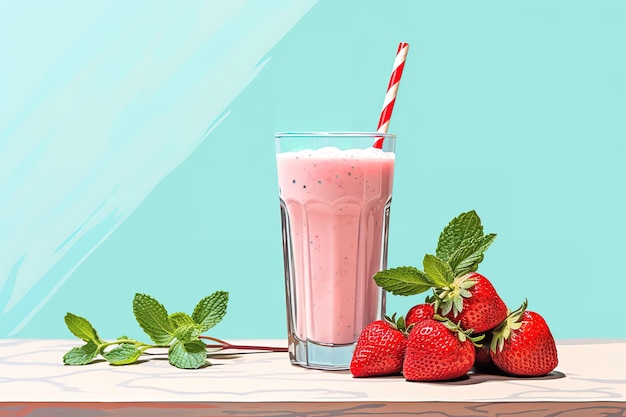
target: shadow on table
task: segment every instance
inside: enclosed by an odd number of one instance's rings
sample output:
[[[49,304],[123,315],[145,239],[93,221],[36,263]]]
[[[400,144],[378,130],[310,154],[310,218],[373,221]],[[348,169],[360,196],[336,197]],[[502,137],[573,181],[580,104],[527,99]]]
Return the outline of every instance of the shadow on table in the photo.
[[[565,378],[565,374],[558,371],[553,371],[546,375],[542,376],[534,377],[512,376],[497,370],[486,372],[477,372],[473,370],[466,375],[457,379],[441,381],[409,381],[411,382],[415,382],[450,385],[471,385],[494,381],[517,381],[548,380]],[[389,375],[366,378],[358,378],[362,380],[371,379],[390,379],[405,379],[401,374],[395,374],[393,375]],[[336,374],[340,374],[351,375],[349,370],[344,371],[321,371]]]
[[[558,371],[553,371],[546,375],[533,377],[515,376],[510,375],[500,372],[495,371],[487,373],[472,371],[465,376],[457,379],[445,381],[423,381],[435,384],[456,385],[471,385],[494,381],[518,381],[522,380],[526,381],[539,380],[548,380],[565,378],[565,374]]]

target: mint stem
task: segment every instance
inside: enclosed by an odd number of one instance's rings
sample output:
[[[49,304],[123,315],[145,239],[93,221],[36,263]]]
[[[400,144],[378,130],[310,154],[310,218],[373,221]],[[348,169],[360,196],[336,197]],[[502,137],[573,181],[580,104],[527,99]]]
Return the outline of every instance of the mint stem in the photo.
[[[228,349],[253,350],[259,350],[277,352],[287,352],[289,348],[283,347],[255,346],[253,345],[241,345],[231,344],[223,340],[208,336],[197,336],[201,339],[205,339],[213,341],[218,343],[217,345],[207,344],[207,348],[221,348],[225,350]]]

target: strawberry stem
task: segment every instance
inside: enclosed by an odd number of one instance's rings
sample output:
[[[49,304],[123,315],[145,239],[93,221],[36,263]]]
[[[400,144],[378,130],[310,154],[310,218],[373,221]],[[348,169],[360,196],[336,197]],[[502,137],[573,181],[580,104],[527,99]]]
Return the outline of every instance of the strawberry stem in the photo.
[[[213,341],[219,344],[206,344],[207,348],[220,348],[224,350],[228,349],[251,350],[258,350],[276,352],[287,352],[289,348],[283,347],[255,346],[256,345],[242,345],[232,344],[220,339],[208,336],[197,336],[201,339],[205,339]]]
[[[492,339],[490,347],[493,352],[500,351],[503,349],[505,340],[511,336],[511,332],[520,328],[524,314],[528,305],[527,298],[516,311],[510,312],[502,323],[492,331]]]

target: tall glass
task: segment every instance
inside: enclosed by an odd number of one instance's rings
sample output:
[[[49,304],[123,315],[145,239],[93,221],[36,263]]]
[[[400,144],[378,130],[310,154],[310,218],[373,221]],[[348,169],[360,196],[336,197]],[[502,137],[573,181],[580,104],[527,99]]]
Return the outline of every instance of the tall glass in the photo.
[[[348,369],[355,344],[362,329],[371,322],[381,318],[385,310],[385,293],[374,282],[373,275],[387,266],[387,241],[395,156],[395,135],[370,132],[310,133],[276,133],[276,153],[282,225],[286,292],[289,353],[291,363],[311,368],[335,370]],[[382,137],[382,150],[371,146]]]

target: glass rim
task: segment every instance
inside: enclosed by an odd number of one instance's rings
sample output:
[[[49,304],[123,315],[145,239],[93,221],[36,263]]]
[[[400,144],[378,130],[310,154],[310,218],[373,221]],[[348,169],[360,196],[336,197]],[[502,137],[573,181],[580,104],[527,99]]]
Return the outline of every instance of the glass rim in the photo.
[[[306,131],[302,132],[279,132],[275,133],[275,138],[284,138],[307,137],[366,137],[370,138],[372,137],[395,138],[396,136],[395,134],[376,132],[354,131],[326,132],[319,132]]]

